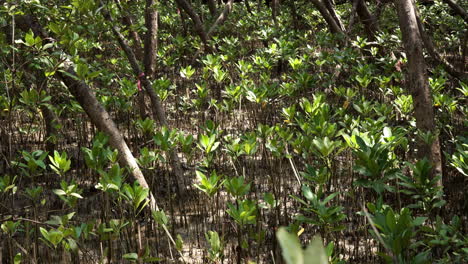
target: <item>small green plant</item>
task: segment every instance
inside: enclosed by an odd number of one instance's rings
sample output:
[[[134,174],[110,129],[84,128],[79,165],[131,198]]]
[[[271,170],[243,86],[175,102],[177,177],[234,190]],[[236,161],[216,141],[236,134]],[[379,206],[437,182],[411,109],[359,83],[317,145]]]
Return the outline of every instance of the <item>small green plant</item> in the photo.
[[[253,224],[256,222],[257,214],[257,206],[254,201],[246,199],[241,201],[236,201],[236,205],[229,203],[228,204],[229,209],[227,211],[228,214],[234,219],[236,223],[242,227],[248,224]]]
[[[19,165],[23,174],[29,177],[33,177],[38,176],[41,170],[46,170],[46,166],[44,162],[44,161],[47,156],[48,152],[46,152],[41,150],[37,150],[32,152],[22,151],[21,153],[25,162],[16,162],[17,165]]]
[[[428,159],[425,158],[419,161],[415,164],[407,163],[412,172],[412,176],[408,176],[400,174],[398,177],[402,181],[398,183],[407,189],[400,190],[401,192],[411,196],[411,197],[416,202],[407,206],[410,208],[420,208],[427,212],[428,212],[432,209],[441,207],[446,203],[442,197],[443,195],[442,186],[438,186],[437,183],[440,179],[440,175],[432,178],[431,171],[432,167]]]
[[[10,175],[6,175],[4,176],[0,176],[0,193],[6,193],[10,190],[13,194],[16,193],[17,189],[17,187],[15,183],[17,177],[15,176],[11,177]]]
[[[149,190],[140,186],[137,182],[133,182],[135,183],[133,185],[125,184],[124,185],[122,189],[122,194],[125,199],[129,201],[132,205],[133,212],[134,216],[136,216],[146,207],[149,202],[147,198],[149,194]]]
[[[49,156],[49,161],[50,159],[51,164],[49,165],[52,170],[56,172],[59,176],[63,177],[66,172],[71,169],[70,168],[71,164],[71,160],[67,158],[67,153],[63,151],[61,155],[58,151],[54,151],[54,156]]]
[[[241,176],[242,177],[235,177],[228,179],[227,178],[224,182],[224,186],[228,192],[228,193],[237,198],[246,195],[250,190],[250,188],[251,184],[245,182],[245,178]]]
[[[190,79],[192,77],[196,70],[190,65],[184,68],[181,68],[180,73],[181,77],[188,79]]]
[[[112,191],[117,192],[121,189],[124,178],[123,176],[124,170],[122,167],[121,169],[119,164],[114,164],[108,172],[104,172],[104,171],[101,172],[101,176],[99,182],[95,187],[96,189],[101,190],[104,192],[108,192]]]
[[[455,215],[447,225],[440,216],[437,216],[436,221],[433,227],[425,226],[422,227],[427,237],[425,241],[426,246],[434,255],[435,253],[443,257],[437,263],[466,263],[468,260],[468,237],[461,230],[462,223],[460,217]]]
[[[220,260],[223,256],[223,252],[224,248],[223,242],[219,235],[216,231],[207,231],[209,232],[205,233],[205,237],[210,247],[208,250],[208,257],[207,255],[208,260],[214,263],[215,263]]]
[[[154,132],[155,126],[155,122],[151,118],[147,118],[143,120],[140,119],[135,122],[136,123],[136,127],[145,135],[152,135]]]
[[[214,169],[208,178],[204,173],[203,173],[197,170],[196,173],[198,180],[199,178],[200,184],[194,184],[195,187],[202,191],[211,198],[217,192],[219,188],[223,183],[221,180],[222,176],[217,174],[215,170]]]
[[[450,165],[456,169],[463,175],[467,177],[468,177],[468,138],[460,136],[461,137],[457,137],[457,141],[460,142],[456,144],[456,148],[453,154],[451,155],[446,154],[446,155],[450,161]]]
[[[418,248],[422,245],[421,241],[415,244],[413,240],[419,232],[419,227],[426,221],[427,217],[420,217],[412,218],[410,208],[403,208],[400,213],[395,213],[391,207],[383,205],[384,206],[377,206],[371,203],[368,203],[368,207],[370,212],[367,216],[371,220],[371,224],[375,227],[368,231],[381,243],[387,251],[387,253],[382,252],[378,253],[387,263],[426,263],[428,256],[428,252],[425,251],[418,253]]]
[[[392,187],[387,184],[388,180],[395,178],[399,171],[399,170],[393,167],[394,162],[389,154],[390,154],[389,145],[376,142],[372,145],[369,146],[360,136],[356,136],[356,142],[360,148],[353,150],[353,151],[357,158],[354,169],[365,177],[355,181],[355,185],[371,188],[379,195],[385,190],[390,191],[395,191]]]
[[[166,127],[162,127],[160,131],[156,132],[156,133],[153,138],[156,145],[160,147],[161,150],[165,151],[169,151],[173,148],[176,143],[177,137],[177,131],[175,130],[170,130]]]
[[[64,237],[64,235],[62,231],[55,229],[48,230],[44,228],[40,227],[40,231],[42,235],[43,239],[44,242],[49,246],[55,249],[57,249],[58,246],[62,241]]]
[[[65,202],[65,204],[72,208],[75,206],[78,199],[84,199],[81,195],[81,189],[79,189],[77,184],[73,181],[69,184],[66,181],[62,180],[60,184],[61,188],[62,189],[54,189],[53,191],[61,200]]]
[[[93,141],[92,147],[91,149],[84,147],[82,149],[84,156],[86,164],[89,168],[94,170],[98,172],[103,171],[108,161],[114,161],[114,164],[117,160],[117,151],[112,151],[107,144],[109,139],[104,133],[100,132],[95,137]]]
[[[346,227],[341,222],[347,217],[343,212],[343,206],[332,206],[326,205],[339,194],[338,191],[327,196],[326,197],[319,186],[318,191],[316,194],[306,185],[302,185],[302,193],[306,200],[305,201],[295,196],[291,196],[303,205],[301,210],[306,213],[296,216],[297,221],[314,225],[321,227],[321,232],[325,234],[342,230]]]

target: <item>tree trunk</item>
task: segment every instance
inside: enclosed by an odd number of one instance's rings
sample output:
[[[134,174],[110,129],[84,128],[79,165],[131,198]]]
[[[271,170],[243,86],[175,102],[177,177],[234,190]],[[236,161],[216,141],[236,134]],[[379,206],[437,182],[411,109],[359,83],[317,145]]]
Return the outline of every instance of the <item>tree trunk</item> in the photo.
[[[416,125],[419,130],[423,132],[431,132],[436,138],[431,142],[425,143],[420,140],[417,154],[419,158],[423,158],[424,156],[428,155],[433,167],[432,172],[433,176],[438,175],[442,173],[442,165],[440,145],[435,124],[432,97],[426,73],[426,66],[423,55],[423,44],[417,21],[416,11],[414,5],[411,0],[397,0],[397,8],[404,46],[408,60],[408,67],[407,82],[408,88],[413,98],[414,114],[416,121]],[[438,185],[442,185],[441,180]]]
[[[204,29],[203,24],[199,16],[190,4],[190,3],[185,0],[175,0],[175,1],[179,7],[180,8],[187,13],[193,22],[194,24],[195,30],[199,36],[205,47],[205,48],[209,49],[208,42],[208,36]]]
[[[314,5],[319,11],[323,17],[326,21],[328,25],[331,32],[337,34],[335,33],[340,33],[344,34],[344,33],[341,28],[336,22],[335,20],[329,12],[325,5],[322,1],[318,0],[311,0]]]
[[[278,22],[277,24],[277,17],[279,13],[279,0],[272,0],[271,6],[272,10],[272,17],[275,24],[277,26]]]
[[[450,6],[455,13],[463,18],[466,23],[468,23],[468,14],[463,8],[455,2],[451,0],[443,0],[446,4]]]
[[[343,32],[345,31],[345,29],[338,14],[336,12],[334,6],[334,2],[333,4],[332,0],[323,0],[324,4],[329,12],[331,16],[332,17]]]
[[[122,22],[125,26],[126,28],[129,32],[129,36],[133,39],[134,43],[134,45],[133,49],[138,60],[143,60],[142,43],[141,39],[137,31],[132,30],[133,20],[131,16],[127,15],[122,18]],[[145,94],[143,93],[139,93],[136,98],[139,114],[142,119],[144,119],[148,117],[147,109],[145,99]],[[123,14],[122,9],[120,5],[118,5]],[[157,19],[156,22],[157,24]]]
[[[214,0],[207,0],[208,7],[211,15],[213,17],[215,17],[217,12],[216,4]]]
[[[79,80],[74,70],[74,64],[70,61],[65,61],[62,66],[63,71],[57,71],[55,76],[59,77],[64,83],[86,113],[94,125],[109,136],[109,142],[112,147],[118,150],[119,156],[119,161],[123,167],[127,167],[135,180],[144,188],[150,189],[148,184],[134,157],[119,130],[109,114],[99,102],[89,86],[83,81]],[[43,39],[50,39],[47,34],[40,25],[29,16],[22,16],[17,19],[18,24],[22,30],[26,32],[31,28],[36,36],[39,36]],[[155,198],[150,190],[150,209],[154,211],[157,207]]]
[[[136,56],[140,59],[144,58],[143,57],[142,50],[142,43],[141,39],[137,31],[132,30],[131,26],[133,25],[133,19],[128,15],[123,17],[122,18],[122,23],[126,26],[130,36],[133,40],[134,42],[133,49],[135,50]]]
[[[145,24],[147,31],[145,36],[144,53],[143,63],[145,67],[145,74],[150,77],[152,77],[155,70],[156,61],[157,57],[158,43],[158,12],[155,8],[155,0],[146,0],[145,19]]]
[[[159,120],[162,125],[169,128],[169,126],[164,109],[162,105],[159,97],[154,90],[150,82],[146,76],[141,74],[142,71],[134,54],[128,43],[124,37],[121,33],[119,28],[114,24],[112,24],[112,30],[119,43],[121,47],[124,51],[135,75],[138,77],[149,96],[153,107],[153,118]],[[172,162],[172,166],[175,176],[173,179],[175,182],[176,190],[180,195],[180,191],[184,189],[184,185],[185,181],[179,159],[176,152],[174,150],[170,150],[169,152]],[[103,12],[104,16],[109,22],[113,23],[112,16],[111,18],[108,12]],[[153,47],[149,46],[145,49],[145,54],[147,49],[152,49]]]
[[[461,80],[468,79],[468,73],[464,71],[464,67],[461,69],[457,69],[457,67],[444,58],[437,50],[430,36],[427,35],[418,13],[416,11],[416,18],[423,43],[430,56],[438,63],[442,65],[447,72],[453,76]]]
[[[128,167],[132,175],[143,188],[151,189],[148,184],[134,157],[117,127],[113,121],[109,114],[99,102],[90,88],[85,82],[77,80],[76,74],[73,69],[73,66],[70,61],[65,67],[66,74],[59,72],[56,73],[63,81],[71,93],[76,99],[90,118],[93,124],[100,130],[109,135],[109,142],[112,147],[118,150],[120,158],[119,159],[123,166]],[[151,192],[150,193],[151,210],[155,210],[156,206],[155,199]]]
[[[229,0],[225,5],[225,7],[223,11],[219,16],[214,23],[210,28],[207,34],[208,37],[210,38],[217,26],[222,24],[227,18],[232,9],[233,4],[234,0]]]
[[[370,12],[364,0],[358,0],[357,11],[359,17],[364,26],[364,29],[368,39],[372,41],[375,40],[376,33],[380,30],[379,29],[378,23],[376,19]]]

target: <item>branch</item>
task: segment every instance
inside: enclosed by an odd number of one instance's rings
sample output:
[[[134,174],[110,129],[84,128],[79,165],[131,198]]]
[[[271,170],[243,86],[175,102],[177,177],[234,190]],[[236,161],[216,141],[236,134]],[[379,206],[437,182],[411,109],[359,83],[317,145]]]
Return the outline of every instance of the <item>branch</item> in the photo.
[[[337,23],[328,10],[323,2],[319,0],[311,0],[311,1],[316,8],[318,9],[322,16],[326,21],[332,33],[340,33],[344,34],[343,30],[342,29]]]
[[[234,0],[229,0],[225,5],[225,7],[223,11],[216,20],[210,28],[207,34],[208,37],[210,38],[212,34],[218,25],[220,25],[224,23],[232,9],[232,7]]]
[[[194,10],[190,3],[185,0],[175,0],[178,6],[186,12],[192,20],[194,22],[195,30],[204,44],[205,48],[209,49],[208,44],[208,36],[203,27],[203,25],[199,16]]]
[[[418,13],[416,9],[416,18],[419,31],[425,47],[432,58],[444,67],[445,70],[451,75],[461,80],[464,80],[468,78],[468,72],[463,71],[458,69],[448,61],[442,56],[440,54],[437,50],[430,37],[427,35]]]
[[[451,0],[443,0],[443,2],[444,2],[451,7],[453,11],[464,19],[465,23],[468,23],[468,13],[460,6],[455,2]]]

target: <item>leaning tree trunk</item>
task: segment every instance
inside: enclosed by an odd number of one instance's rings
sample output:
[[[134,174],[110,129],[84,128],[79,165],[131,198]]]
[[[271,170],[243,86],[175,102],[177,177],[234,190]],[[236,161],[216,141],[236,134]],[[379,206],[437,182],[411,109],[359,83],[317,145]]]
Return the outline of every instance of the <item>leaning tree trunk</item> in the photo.
[[[333,17],[329,12],[327,8],[324,3],[320,0],[311,0],[311,1],[313,4],[319,11],[328,24],[329,28],[332,33],[340,33],[344,34],[344,32],[341,27],[337,23]]]
[[[466,23],[468,23],[468,14],[464,8],[452,0],[443,0],[446,4],[450,6],[455,13],[463,18]]]
[[[199,36],[204,45],[206,49],[211,49],[208,45],[208,36],[205,30],[204,29],[203,24],[200,18],[200,17],[193,8],[190,3],[185,0],[175,0],[175,1],[179,7],[180,8],[188,14],[188,15],[191,19],[193,21],[195,30]]]
[[[139,65],[135,55],[127,41],[120,31],[120,29],[116,24],[112,24],[112,31],[117,39],[121,48],[123,49],[126,55],[134,74],[138,77],[149,96],[153,107],[153,117],[158,120],[164,126],[169,127],[165,112],[160,99],[154,90],[147,76],[144,74]],[[172,161],[172,165],[175,176],[175,185],[177,191],[180,195],[180,191],[184,189],[184,185],[185,181],[179,158],[173,149],[169,153]],[[113,23],[113,19],[105,9],[103,14],[106,20]],[[145,60],[145,69],[148,70],[154,62],[154,60]],[[148,49],[154,49],[154,46],[145,46],[145,54],[149,54]]]
[[[419,130],[423,132],[431,132],[435,137],[432,142],[424,142],[420,141],[417,154],[419,158],[423,158],[424,156],[428,155],[433,167],[432,172],[433,176],[437,175],[442,173],[441,156],[440,146],[435,124],[432,97],[426,73],[426,66],[423,54],[423,43],[421,33],[418,26],[416,12],[413,2],[410,0],[397,0],[397,8],[404,46],[408,60],[408,69],[407,80],[408,88],[413,98],[414,114],[416,121],[416,125]],[[443,185],[441,180],[438,185]]]
[[[345,31],[345,29],[342,22],[341,23],[341,19],[339,16],[336,12],[334,6],[334,2],[331,0],[324,0],[323,2],[325,6],[329,12],[331,16],[335,21],[339,27],[340,27],[342,31]]]
[[[99,102],[90,87],[83,81],[79,80],[74,70],[74,66],[72,62],[68,60],[63,63],[63,71],[57,71],[55,76],[59,77],[87,114],[93,124],[100,130],[109,136],[109,142],[112,147],[118,150],[119,156],[119,161],[121,165],[127,167],[133,177],[143,188],[150,189],[148,184],[134,157],[119,130],[109,114]],[[43,39],[50,39],[47,34],[39,24],[30,16],[23,16],[17,19],[19,27],[26,32],[31,29],[37,37],[38,35]],[[156,200],[150,190],[150,209],[153,210],[157,209]]]

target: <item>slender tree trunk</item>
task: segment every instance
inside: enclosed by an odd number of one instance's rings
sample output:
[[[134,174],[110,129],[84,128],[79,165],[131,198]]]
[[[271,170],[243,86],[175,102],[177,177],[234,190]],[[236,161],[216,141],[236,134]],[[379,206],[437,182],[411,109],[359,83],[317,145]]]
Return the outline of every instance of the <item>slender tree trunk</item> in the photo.
[[[342,22],[341,23],[341,19],[339,16],[336,12],[334,6],[334,4],[332,0],[323,0],[324,4],[329,12],[331,16],[332,17],[343,32],[345,31],[345,29]]]
[[[432,41],[431,37],[427,35],[422,22],[417,11],[416,12],[416,17],[418,25],[418,29],[419,29],[424,46],[428,52],[431,57],[437,62],[442,65],[447,72],[453,76],[462,80],[468,79],[468,73],[464,71],[464,67],[461,69],[456,69],[458,68],[447,60],[438,52],[436,47]]]
[[[246,9],[249,13],[249,14],[253,15],[252,9],[251,9],[250,5],[249,0],[244,0],[244,2]]]
[[[364,0],[358,0],[357,8],[357,12],[361,22],[364,26],[364,29],[368,39],[372,41],[375,40],[376,35],[379,30],[379,28],[377,20],[370,12]]]
[[[217,12],[216,4],[214,0],[207,0],[208,7],[211,15],[213,17],[215,17]]]
[[[275,24],[277,27],[278,22],[277,21],[277,17],[279,13],[279,0],[272,0],[271,6],[272,10],[272,17]]]
[[[193,22],[194,24],[195,30],[199,36],[205,47],[205,48],[210,49],[208,45],[208,36],[205,30],[204,29],[203,24],[199,16],[190,4],[190,3],[185,0],[175,0],[175,1],[179,7],[180,8],[187,13]]]
[[[135,180],[144,188],[150,189],[148,184],[134,157],[119,130],[109,114],[99,102],[89,86],[84,81],[80,81],[75,72],[73,63],[70,61],[65,61],[62,68],[64,72],[58,70],[55,76],[59,77],[64,83],[86,113],[94,125],[109,136],[109,142],[112,147],[118,150],[119,156],[119,161],[121,165],[127,167]],[[17,19],[18,24],[22,30],[26,32],[31,29],[37,37],[38,35],[43,39],[50,39],[47,34],[39,24],[30,16],[22,16]],[[150,208],[154,211],[157,207],[155,197],[150,191]]]
[[[145,45],[143,63],[145,67],[145,73],[148,77],[152,77],[155,71],[155,67],[156,63],[158,46],[158,12],[154,6],[156,2],[153,0],[146,0],[145,17],[145,24],[147,31],[145,37]]]
[[[224,22],[227,18],[232,9],[234,0],[229,0],[225,5],[225,7],[223,11],[218,17],[207,33],[207,36],[210,38],[217,26],[223,24]]]
[[[324,3],[320,0],[310,0],[319,11],[328,24],[329,28],[332,33],[340,33],[344,34],[343,30],[341,28],[336,22],[335,20],[329,12]]]
[[[160,121],[163,126],[169,127],[165,112],[159,97],[154,90],[150,82],[146,76],[141,74],[143,71],[141,70],[135,55],[124,37],[121,33],[119,28],[114,24],[112,24],[112,30],[119,43],[121,47],[124,51],[131,66],[135,75],[139,78],[150,98],[153,108],[153,112],[154,118]],[[172,167],[175,175],[174,179],[176,186],[176,190],[179,192],[185,188],[183,184],[185,181],[179,159],[176,152],[171,149],[169,153],[172,161]],[[104,15],[107,20],[112,23],[113,21],[109,14],[104,11]],[[152,49],[155,47],[147,46],[145,49],[145,54],[147,49]]]
[[[452,8],[456,14],[462,17],[467,24],[468,22],[468,14],[465,9],[452,0],[443,0],[443,2],[444,2]]]
[[[350,14],[350,18],[348,26],[348,29],[346,30],[347,34],[351,33],[352,27],[353,27],[356,15],[358,3],[361,0],[353,0],[352,9]]]
[[[122,22],[126,27],[128,31],[131,38],[133,39],[134,43],[133,48],[135,51],[136,55],[140,60],[143,59],[142,47],[142,43],[141,39],[137,31],[132,30],[131,26],[133,25],[133,20],[131,16],[129,15],[122,17]]]
[[[300,29],[299,28],[299,21],[300,19],[297,10],[295,1],[291,1],[290,4],[291,11],[291,15],[293,20],[293,28],[296,30]]]
[[[129,33],[129,35],[133,40],[134,42],[133,49],[137,58],[141,61],[143,60],[142,43],[141,39],[137,31],[132,30],[133,22],[133,21],[132,17],[128,14],[122,18],[122,22],[125,26]],[[146,102],[144,93],[138,93],[136,98],[139,114],[142,119],[144,119],[148,117]],[[119,10],[123,13],[122,9],[120,4],[118,4]],[[157,24],[157,19],[156,22]]]
[[[408,60],[408,69],[407,80],[408,88],[413,98],[414,110],[414,114],[416,121],[416,125],[419,130],[423,132],[430,132],[435,135],[435,140],[428,144],[420,140],[417,155],[421,158],[427,155],[433,165],[432,174],[437,175],[442,173],[442,165],[440,145],[435,124],[432,97],[426,73],[426,66],[423,54],[423,44],[417,21],[416,11],[412,0],[398,0],[396,1],[400,27],[402,34],[404,46]],[[438,185],[442,185],[441,181]]]
[[[73,69],[73,65],[69,62],[64,69],[68,74],[57,72],[57,74],[62,80],[68,88],[71,93],[77,100],[90,118],[93,124],[100,130],[109,135],[109,142],[112,147],[118,150],[121,159],[119,159],[123,166],[128,167],[132,175],[143,188],[151,189],[147,182],[134,157],[119,130],[109,114],[99,102],[90,88],[85,82],[76,80],[76,74]],[[151,210],[156,210],[156,203],[153,195],[150,191]]]

